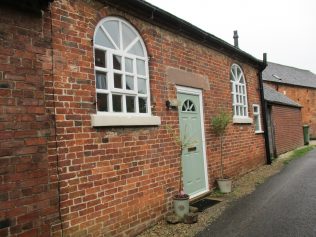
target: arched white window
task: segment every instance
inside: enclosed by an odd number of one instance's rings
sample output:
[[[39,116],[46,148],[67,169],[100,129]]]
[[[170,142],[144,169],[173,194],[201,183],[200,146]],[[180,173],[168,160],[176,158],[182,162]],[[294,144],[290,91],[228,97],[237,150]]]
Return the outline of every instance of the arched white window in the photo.
[[[97,110],[98,114],[134,115],[151,115],[150,104],[150,100],[148,62],[147,52],[143,40],[137,31],[129,23],[122,19],[115,17],[107,17],[97,24],[94,36],[94,48],[95,70],[97,101]]]
[[[236,118],[239,119],[248,118],[248,107],[247,96],[246,83],[244,75],[242,69],[236,64],[231,65],[230,78],[232,85],[232,103],[234,119]]]

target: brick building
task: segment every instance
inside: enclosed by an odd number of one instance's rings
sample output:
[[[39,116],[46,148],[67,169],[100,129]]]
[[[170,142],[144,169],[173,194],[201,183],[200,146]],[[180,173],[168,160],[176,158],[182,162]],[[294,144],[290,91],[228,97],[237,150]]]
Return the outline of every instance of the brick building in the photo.
[[[266,159],[260,96],[260,75],[265,66],[263,62],[214,36],[144,1],[89,1],[79,0],[31,1],[8,1],[0,7],[0,111],[1,199],[0,210],[1,236],[90,236],[133,236],[164,217],[171,209],[172,198],[183,179],[184,189],[193,199],[214,189],[214,182],[220,172],[219,140],[211,130],[210,119],[223,109],[232,114],[232,122],[227,129],[224,139],[224,174],[233,177],[243,174],[265,163]],[[181,153],[177,137],[189,138],[194,142]]]
[[[285,95],[302,106],[301,112],[302,114],[302,121],[304,125],[309,125],[310,129],[310,135],[311,139],[316,139],[316,106],[315,102],[316,98],[316,75],[309,71],[287,66],[269,62],[267,67],[263,72],[263,77],[264,83]]]
[[[283,94],[274,90],[271,86],[264,85],[264,97],[268,107],[267,114],[267,119],[269,139],[269,144],[270,152],[273,157],[276,157],[281,154],[295,149],[303,145],[302,117],[301,112],[301,105],[295,102],[287,97]]]

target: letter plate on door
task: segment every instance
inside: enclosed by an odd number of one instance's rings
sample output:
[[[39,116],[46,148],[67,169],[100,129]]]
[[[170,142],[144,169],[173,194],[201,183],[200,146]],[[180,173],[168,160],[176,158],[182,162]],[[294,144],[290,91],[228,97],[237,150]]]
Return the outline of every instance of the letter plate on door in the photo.
[[[191,152],[196,151],[197,147],[196,149],[196,145],[195,147],[190,147],[188,148],[188,152]]]

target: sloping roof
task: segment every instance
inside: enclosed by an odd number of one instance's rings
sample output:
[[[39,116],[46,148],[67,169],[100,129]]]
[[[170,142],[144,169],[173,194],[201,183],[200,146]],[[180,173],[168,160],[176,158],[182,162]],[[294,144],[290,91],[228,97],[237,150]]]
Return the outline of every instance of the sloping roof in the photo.
[[[161,27],[184,37],[192,40],[200,44],[213,49],[234,58],[236,58],[243,62],[248,63],[252,65],[261,70],[265,69],[265,63],[261,60],[259,60],[251,55],[219,38],[193,25],[192,24],[177,17],[168,12],[161,9],[143,0],[126,0],[122,1],[114,0],[97,0],[100,2],[111,6],[126,12],[141,19],[150,23]]]
[[[300,104],[292,100],[283,94],[266,85],[264,85],[264,99],[269,102],[272,103],[277,104],[286,105],[294,107],[302,107]]]
[[[316,88],[316,75],[314,74],[310,71],[291,67],[269,62],[266,68],[263,72],[263,80],[265,81],[269,81],[277,83],[294,85],[299,86],[307,87]]]

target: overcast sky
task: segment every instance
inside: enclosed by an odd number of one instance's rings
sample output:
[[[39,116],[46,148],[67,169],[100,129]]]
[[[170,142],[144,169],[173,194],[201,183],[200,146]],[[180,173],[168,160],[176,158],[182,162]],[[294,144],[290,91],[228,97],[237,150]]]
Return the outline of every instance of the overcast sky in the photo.
[[[243,50],[261,60],[264,52],[268,53],[268,61],[309,70],[316,74],[316,0],[241,0],[237,1],[233,0],[164,0],[145,0],[156,6],[167,11],[216,36],[233,45],[233,31],[238,29],[239,39],[239,47]]]

